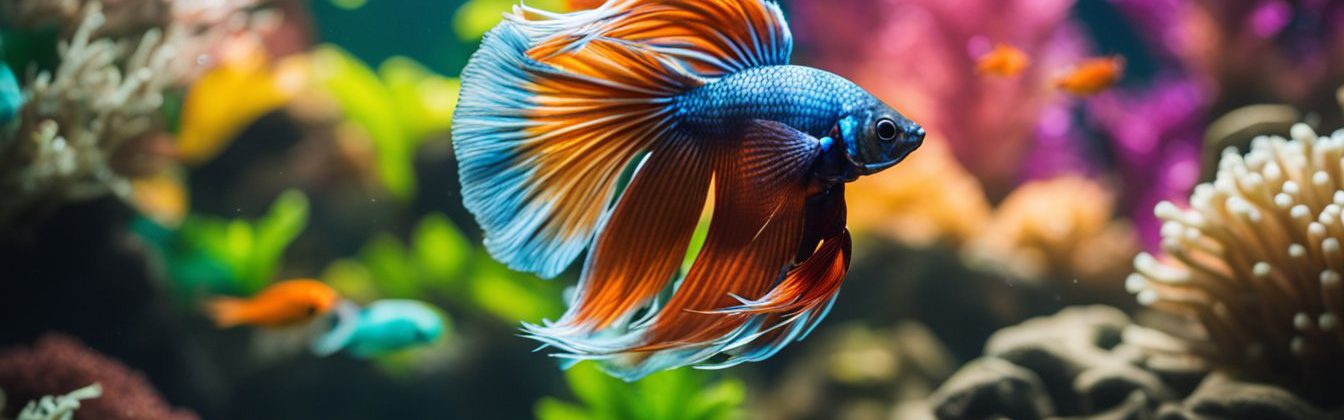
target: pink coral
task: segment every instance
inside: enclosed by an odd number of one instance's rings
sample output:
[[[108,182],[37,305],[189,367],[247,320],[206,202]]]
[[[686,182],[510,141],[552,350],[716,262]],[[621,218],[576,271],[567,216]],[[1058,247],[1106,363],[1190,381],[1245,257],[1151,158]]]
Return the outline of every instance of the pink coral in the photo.
[[[1050,87],[1054,72],[1075,62],[1088,50],[1084,35],[1068,16],[1074,0],[841,0],[833,1],[793,1],[792,15],[805,62],[850,78],[948,140],[957,158],[984,183],[991,197],[1000,197],[1022,177],[1024,158],[1030,153],[1044,110],[1068,100]],[[1020,74],[1009,78],[978,74],[975,60],[1000,42],[1026,52],[1033,64]]]

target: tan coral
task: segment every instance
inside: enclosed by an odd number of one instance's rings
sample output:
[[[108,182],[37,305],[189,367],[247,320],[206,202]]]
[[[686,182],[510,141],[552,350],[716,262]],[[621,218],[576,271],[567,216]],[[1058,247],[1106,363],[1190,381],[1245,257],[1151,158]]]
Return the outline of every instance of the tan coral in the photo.
[[[1078,279],[1093,285],[1113,284],[1117,286],[1128,270],[1125,261],[1137,252],[1137,244],[1133,230],[1127,222],[1113,218],[1114,198],[1103,186],[1094,181],[1076,176],[1065,176],[1048,180],[1028,182],[1014,190],[995,211],[987,225],[964,250],[967,260],[973,264],[996,269],[1025,280],[1064,279]]]
[[[8,198],[0,203],[0,233],[63,203],[93,198],[112,193],[129,199],[132,187],[127,178],[141,171],[125,169],[155,167],[144,162],[117,162],[122,158],[138,159],[163,153],[127,151],[123,149],[157,144],[139,140],[159,138],[166,123],[162,118],[163,92],[188,82],[198,73],[225,32],[248,28],[251,24],[246,9],[254,0],[178,1],[140,0],[140,3],[167,5],[171,18],[155,26],[107,31],[115,23],[98,1],[63,1],[48,3],[26,0],[4,5],[8,9],[37,13],[27,19],[55,18],[70,34],[58,44],[59,65],[53,70],[32,74],[23,86],[24,103],[10,129],[0,133],[0,194]],[[44,17],[39,12],[48,6],[67,12],[73,7],[80,11],[75,18],[58,14]],[[141,10],[133,0],[112,1],[118,11]],[[9,16],[15,20],[25,19],[25,13]]]
[[[937,138],[930,138],[911,158],[896,167],[872,176],[864,177],[848,186],[850,228],[859,234],[874,234],[892,239],[909,246],[926,247],[940,242],[955,245],[961,244],[981,229],[989,213],[989,205],[979,182],[954,158],[945,142]]]
[[[1165,222],[1161,231],[1163,256],[1141,254],[1133,261],[1136,272],[1125,283],[1142,304],[1192,320],[1189,348],[1226,368],[1251,377],[1278,382],[1314,398],[1344,391],[1344,285],[1340,284],[1344,266],[1344,219],[1344,133],[1319,138],[1306,124],[1293,126],[1290,140],[1278,137],[1258,137],[1245,157],[1230,149],[1224,153],[1214,182],[1197,186],[1186,210],[1164,201],[1154,211]]]

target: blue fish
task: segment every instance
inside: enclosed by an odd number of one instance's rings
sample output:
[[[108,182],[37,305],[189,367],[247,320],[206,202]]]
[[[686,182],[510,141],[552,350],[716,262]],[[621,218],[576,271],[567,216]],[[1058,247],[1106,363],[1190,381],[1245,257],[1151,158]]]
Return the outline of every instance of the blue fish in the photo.
[[[406,349],[433,343],[443,334],[445,327],[443,319],[436,308],[428,304],[412,300],[378,300],[361,309],[349,302],[341,302],[336,311],[336,322],[332,329],[313,342],[312,349],[316,355],[325,356],[344,351],[354,357],[367,359]]]
[[[800,339],[825,316],[847,271],[852,244],[845,223],[844,183],[898,164],[922,143],[925,130],[853,83],[823,70],[789,64],[793,39],[779,6],[768,0],[612,0],[597,9],[560,15],[520,5],[489,33],[464,70],[452,129],[464,201],[484,231],[484,244],[493,257],[512,268],[548,277],[559,275],[587,248],[576,296],[560,320],[524,326],[526,335],[558,350],[559,358],[599,360],[609,373],[630,380],[661,370],[690,365],[712,368],[765,359],[790,342]],[[715,197],[708,236],[692,267],[683,275],[678,272],[711,190]],[[634,175],[622,190],[617,181],[631,169]]]
[[[16,77],[12,70],[7,65],[0,63],[0,127],[4,126],[14,119],[23,104],[23,96]]]

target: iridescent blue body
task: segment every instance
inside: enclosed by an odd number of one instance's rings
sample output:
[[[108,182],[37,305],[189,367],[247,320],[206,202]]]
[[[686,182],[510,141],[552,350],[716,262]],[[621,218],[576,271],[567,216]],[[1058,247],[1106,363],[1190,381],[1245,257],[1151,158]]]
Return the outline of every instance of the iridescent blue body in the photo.
[[[809,67],[793,65],[777,65],[746,69],[690,90],[676,97],[673,102],[676,129],[688,138],[707,139],[735,139],[741,137],[741,130],[756,121],[771,121],[781,123],[821,141],[822,151],[818,158],[825,162],[815,166],[821,177],[833,183],[852,181],[861,175],[877,172],[899,162],[922,142],[924,130],[849,80],[829,72]],[[882,120],[893,121],[900,132],[900,141],[875,141],[875,123]],[[837,143],[844,147],[831,147]]]
[[[754,119],[780,122],[818,138],[825,137],[838,121],[857,110],[874,106],[876,100],[859,86],[837,75],[810,67],[791,65],[782,65],[747,69],[689,91],[677,98],[675,105],[681,127],[695,138],[734,138],[745,123]]]

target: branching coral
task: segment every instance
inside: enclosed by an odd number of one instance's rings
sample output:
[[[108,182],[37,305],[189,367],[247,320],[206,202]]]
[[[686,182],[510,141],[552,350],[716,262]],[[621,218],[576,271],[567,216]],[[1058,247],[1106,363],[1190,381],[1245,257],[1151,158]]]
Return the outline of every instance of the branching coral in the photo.
[[[1244,157],[1229,149],[1224,153],[1214,182],[1198,185],[1190,199],[1190,209],[1180,209],[1167,201],[1156,206],[1155,213],[1165,222],[1161,229],[1163,256],[1140,254],[1134,261],[1136,272],[1127,279],[1127,287],[1145,305],[1185,317],[1192,322],[1190,349],[1239,374],[1279,383],[1318,401],[1323,397],[1344,395],[1344,288],[1340,277],[1344,270],[1344,160],[1344,132],[1320,138],[1307,125],[1299,124],[1291,129],[1292,140],[1264,136],[1253,141],[1249,152]]]
[[[1087,280],[1087,284],[1104,284],[1109,281],[1118,286],[1127,269],[1124,261],[1136,253],[1136,241],[1129,223],[1112,218],[1114,198],[1103,186],[1086,178],[1067,176],[1049,180],[1029,182],[1014,190],[996,210],[989,223],[969,245],[965,252],[969,261],[980,265],[996,267],[1022,279],[1037,280],[1048,278]]]
[[[71,420],[75,411],[79,409],[81,405],[80,401],[99,397],[103,394],[101,386],[97,383],[78,389],[64,395],[49,395],[28,403],[18,415],[17,420]]]
[[[0,194],[8,198],[0,204],[0,231],[6,231],[22,220],[60,203],[97,197],[111,192],[126,197],[131,190],[125,175],[156,171],[171,154],[153,146],[161,143],[144,140],[158,138],[165,124],[161,109],[164,91],[194,77],[223,32],[247,25],[231,17],[250,2],[243,0],[208,2],[210,7],[190,1],[143,0],[139,3],[157,5],[173,12],[172,19],[129,35],[103,35],[112,22],[99,2],[84,2],[69,37],[58,44],[59,64],[54,70],[39,72],[24,85],[25,105],[19,111],[15,129],[0,131]],[[16,10],[15,19],[61,19],[62,14],[43,15],[39,12],[65,11],[81,3],[76,1],[45,2],[22,1],[7,5]],[[116,2],[117,10],[145,11],[129,0]]]
[[[72,338],[57,334],[48,334],[40,339],[32,348],[17,348],[0,351],[0,389],[4,390],[6,399],[16,404],[9,407],[17,411],[19,404],[40,399],[44,396],[61,394],[95,383],[101,384],[104,391],[101,397],[81,402],[80,418],[117,419],[195,419],[196,415],[187,411],[174,409],[167,405],[152,387],[142,376],[116,361],[94,352]]]

